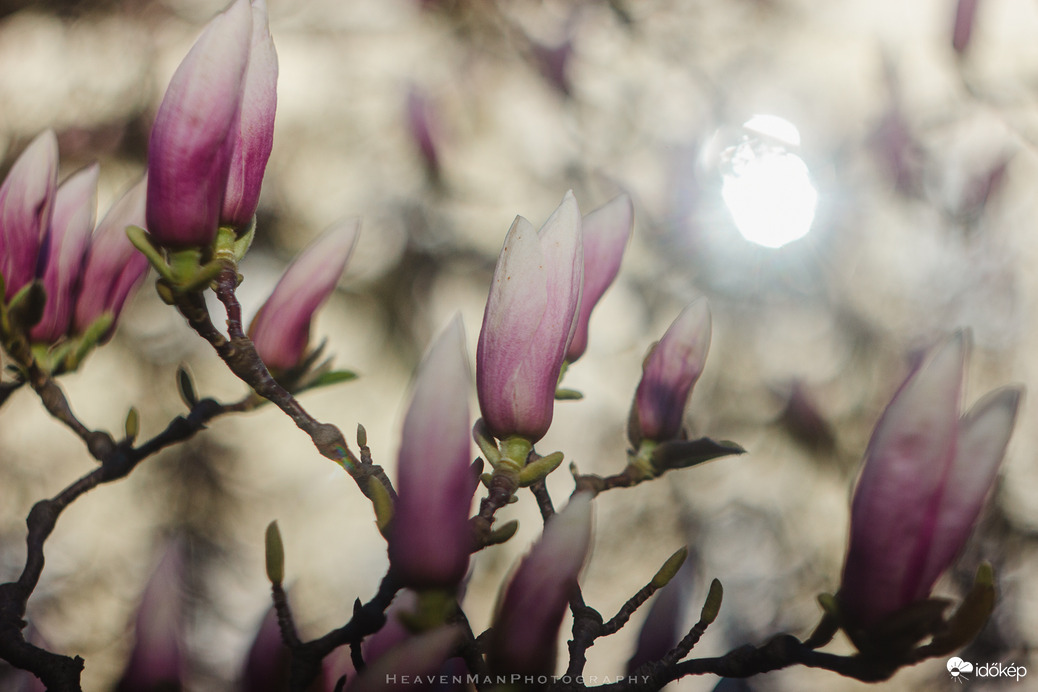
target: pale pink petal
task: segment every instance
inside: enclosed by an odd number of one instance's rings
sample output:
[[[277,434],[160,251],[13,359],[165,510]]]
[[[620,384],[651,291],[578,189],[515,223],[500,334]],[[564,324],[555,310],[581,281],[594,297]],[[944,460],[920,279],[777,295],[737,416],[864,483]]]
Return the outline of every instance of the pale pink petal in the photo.
[[[564,509],[549,521],[540,539],[520,564],[505,591],[495,619],[489,644],[489,662],[493,673],[540,675],[553,673],[559,629],[590,545],[592,520],[591,495],[581,492],[572,498]]]
[[[265,0],[253,0],[252,40],[248,66],[244,81],[239,126],[233,149],[220,223],[236,228],[245,228],[250,224],[258,206],[263,176],[272,149],[277,96],[278,58],[270,34]]]
[[[359,231],[359,220],[349,219],[331,228],[310,245],[293,261],[251,323],[249,333],[260,356],[268,368],[286,370],[298,364],[304,356],[309,342],[310,325],[315,312],[333,291],[352,253]]]
[[[629,196],[625,194],[615,198],[603,206],[584,216],[582,222],[583,248],[583,286],[581,305],[573,338],[567,351],[566,360],[572,363],[582,356],[587,347],[590,315],[595,306],[618,273],[623,254],[631,234],[633,223],[633,207]]]
[[[984,501],[994,483],[1014,426],[1022,390],[1016,387],[1005,387],[990,393],[973,406],[961,419],[958,446],[954,461],[948,470],[936,517],[932,541],[920,581],[921,585],[932,585],[951,563],[967,540],[983,506]],[[919,598],[929,595],[920,591]]]
[[[54,196],[57,188],[58,146],[55,134],[49,130],[35,138],[14,163],[0,189],[0,271],[5,283],[5,299],[9,300],[23,287],[38,277],[38,262],[41,245],[50,223]]]
[[[871,624],[917,600],[919,593],[933,586],[923,582],[923,568],[948,467],[955,453],[955,443],[958,432],[958,413],[967,347],[965,335],[961,331],[943,343],[905,382],[884,413],[872,437],[852,504],[851,535],[840,594],[843,605],[861,625]]]
[[[147,259],[130,243],[125,230],[130,226],[143,226],[145,217],[146,181],[142,179],[117,200],[99,224],[91,239],[85,262],[81,286],[76,306],[73,327],[74,332],[81,333],[104,312],[108,311],[118,318],[126,298],[145,276],[149,266]]]
[[[454,588],[462,579],[467,569],[472,541],[468,518],[474,488],[471,471],[469,399],[470,377],[461,317],[457,315],[429,350],[418,371],[412,401],[405,419],[398,466],[398,494],[389,545],[390,561],[400,581],[408,587]]]
[[[56,192],[47,248],[48,255],[43,278],[46,300],[42,319],[29,331],[33,342],[53,344],[63,339],[69,330],[85,255],[95,219],[97,186],[99,167],[95,164],[74,174],[61,185]]]

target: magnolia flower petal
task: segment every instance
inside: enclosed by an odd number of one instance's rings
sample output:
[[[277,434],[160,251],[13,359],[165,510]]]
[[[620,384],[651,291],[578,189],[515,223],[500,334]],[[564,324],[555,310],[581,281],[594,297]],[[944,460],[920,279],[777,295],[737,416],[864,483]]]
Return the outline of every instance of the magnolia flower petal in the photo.
[[[591,494],[581,493],[572,498],[564,509],[549,520],[540,539],[521,562],[502,597],[490,636],[488,661],[494,673],[545,675],[553,672],[559,629],[590,544],[592,520]]]
[[[142,179],[114,203],[93,234],[85,261],[81,286],[77,300],[73,325],[73,333],[81,333],[105,311],[110,311],[117,318],[129,294],[140,282],[147,272],[149,265],[146,257],[131,245],[126,233],[127,226],[144,226],[145,216],[146,180]]]
[[[352,253],[359,231],[359,219],[348,219],[329,229],[309,246],[293,261],[251,323],[249,333],[261,358],[268,368],[286,370],[298,364],[305,354],[309,340],[310,324],[316,310],[333,291]]]
[[[928,592],[932,584],[923,582],[923,571],[936,505],[932,500],[939,495],[954,452],[958,428],[958,411],[967,350],[966,334],[959,332],[941,344],[902,386],[884,412],[872,436],[852,503],[851,536],[840,595],[845,609],[862,625],[872,624],[916,600],[919,593]]]
[[[33,342],[53,344],[61,340],[69,329],[85,254],[94,224],[99,166],[94,164],[72,175],[58,189],[55,195],[43,282],[46,293],[46,302],[41,320],[29,331]]]
[[[252,40],[248,66],[243,85],[240,119],[233,149],[220,223],[236,228],[243,228],[249,225],[257,209],[263,177],[272,148],[277,97],[278,59],[269,30],[266,0],[253,0]]]
[[[555,390],[565,353],[575,328],[582,284],[582,248],[579,211],[572,193],[567,193],[563,201],[537,234],[532,233],[532,226],[521,217],[512,225],[499,258],[486,308],[477,351],[477,387],[482,415],[490,432],[500,438],[519,434],[535,442],[544,435],[551,423]]]
[[[216,233],[225,192],[241,107],[243,82],[247,68],[252,40],[252,11],[248,0],[236,0],[229,8],[211,21],[174,74],[157,113],[150,138],[148,160],[147,227],[156,243],[171,248],[211,245]]]
[[[400,580],[407,586],[454,588],[464,576],[468,566],[471,539],[468,520],[474,486],[471,482],[470,421],[468,406],[470,379],[464,332],[460,316],[456,316],[430,349],[419,368],[411,404],[405,419],[398,466],[398,494],[389,546],[390,561]]]
[[[386,692],[398,690],[413,690],[416,677],[430,675],[438,672],[460,641],[461,633],[457,626],[444,626],[409,638],[366,667],[359,675],[346,685],[347,692]]]
[[[23,287],[37,277],[38,259],[42,241],[50,222],[53,202],[57,185],[58,151],[57,139],[53,131],[48,130],[36,137],[14,163],[0,189],[0,272],[5,282],[5,299],[10,299]]]
[[[276,611],[271,606],[262,620],[252,644],[246,656],[245,665],[242,677],[242,689],[251,692],[280,692],[288,687],[291,662],[291,652],[283,641]]]
[[[136,619],[135,642],[117,689],[122,690],[158,689],[163,686],[178,690],[184,674],[184,614],[183,583],[185,564],[184,546],[177,540],[170,544],[145,589]]]
[[[679,438],[683,426],[684,410],[695,383],[703,371],[711,339],[711,316],[706,298],[700,298],[687,305],[645,359],[642,378],[637,388],[634,400],[635,413],[631,422],[639,427],[630,431],[632,442],[648,439],[662,441]]]
[[[622,194],[601,207],[584,216],[582,222],[583,250],[583,286],[580,309],[574,334],[566,355],[567,362],[575,362],[587,349],[590,314],[618,273],[623,254],[631,235],[633,224],[633,207],[629,195]]]
[[[482,416],[493,434],[505,435],[518,425],[516,381],[517,372],[530,347],[530,340],[534,328],[543,318],[547,302],[547,281],[540,244],[536,230],[525,218],[517,217],[507,235],[494,274],[477,347],[477,389]]]
[[[948,470],[932,530],[932,541],[920,582],[931,586],[951,563],[967,540],[983,506],[984,501],[994,483],[1013,429],[1022,393],[1019,387],[1004,387],[988,394],[970,409],[961,419],[958,445],[954,461]],[[928,594],[919,594],[917,598],[923,598]]]

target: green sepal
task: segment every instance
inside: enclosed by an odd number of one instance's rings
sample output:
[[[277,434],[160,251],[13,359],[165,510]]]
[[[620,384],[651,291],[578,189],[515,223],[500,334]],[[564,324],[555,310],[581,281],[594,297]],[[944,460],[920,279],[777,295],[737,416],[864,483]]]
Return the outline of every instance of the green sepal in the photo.
[[[660,443],[651,452],[651,463],[656,475],[660,475],[668,470],[689,467],[724,456],[745,454],[746,450],[742,446],[730,441],[715,441],[708,438],[702,438],[690,441],[674,440]]]
[[[321,374],[317,377],[307,383],[297,391],[303,391],[332,385],[357,379],[358,377],[357,373],[349,370],[332,370]]]
[[[127,227],[126,234],[131,243],[145,256],[161,277],[172,283],[176,283],[173,271],[160,249],[152,243],[151,238],[145,229],[132,225]]]
[[[499,544],[506,542],[514,536],[518,530],[519,524],[518,520],[512,520],[503,524],[499,527],[491,532],[487,538],[485,544],[487,546]]]
[[[562,452],[553,452],[553,453],[530,462],[519,470],[519,487],[527,487],[536,482],[544,479],[562,463],[564,456]]]
[[[651,581],[652,586],[657,589],[664,587],[672,580],[687,559],[688,551],[688,547],[682,547],[668,558],[667,560],[656,573]]]
[[[412,634],[417,634],[431,630],[445,623],[455,612],[457,605],[456,597],[453,592],[441,589],[427,589],[418,591],[418,602],[415,612],[402,612],[398,614],[400,621]]]
[[[381,481],[371,475],[368,480],[368,496],[372,504],[376,519],[376,524],[383,537],[388,538],[388,534],[391,522],[394,516],[394,508],[393,503],[388,491]]]
[[[709,625],[713,623],[719,613],[723,598],[723,588],[721,582],[716,578],[712,580],[708,593],[707,598],[701,611],[700,622],[705,625]]]
[[[269,580],[274,586],[279,586],[283,583],[285,557],[283,541],[276,520],[268,524],[265,535],[265,556],[266,572]]]
[[[838,602],[833,594],[824,593],[818,595],[817,599],[823,610],[822,618],[812,633],[804,643],[809,648],[818,648],[828,643],[840,629],[841,616]]]
[[[70,348],[68,352],[62,359],[62,371],[75,371],[94,348],[98,346],[111,329],[115,320],[114,312],[105,311],[89,324],[82,334],[70,342]]]
[[[491,482],[493,477],[491,473],[487,472],[488,473],[481,473],[479,477],[480,482],[489,490],[491,486]]]
[[[12,324],[27,332],[42,320],[47,297],[42,282],[34,280],[21,288],[12,298],[8,305],[9,318]]]
[[[980,564],[972,587],[951,617],[947,621],[947,629],[934,637],[927,650],[935,656],[946,655],[966,645],[978,635],[987,622],[995,606],[996,598],[993,569],[989,562]]]
[[[251,246],[254,239],[257,223],[257,217],[254,215],[248,226],[236,239],[232,245],[232,251],[235,263],[236,264],[242,260]]]
[[[942,630],[944,626],[943,614],[952,603],[947,599],[930,598],[914,603],[889,616],[866,630],[849,627],[844,623],[843,629],[854,644],[862,654],[896,660],[900,658],[922,640]]]
[[[190,373],[184,365],[178,367],[176,375],[177,379],[178,392],[182,400],[189,409],[193,409],[198,402],[198,400],[193,380]]]
[[[124,426],[126,440],[132,444],[139,434],[140,422],[140,418],[138,410],[134,407],[131,407],[128,411]]]
[[[577,390],[565,388],[557,388],[554,395],[555,401],[565,401],[580,400],[584,398],[583,393]]]
[[[473,439],[476,443],[485,459],[491,466],[496,468],[501,458],[501,454],[496,443],[487,430],[484,422],[482,417],[475,422],[472,431]]]

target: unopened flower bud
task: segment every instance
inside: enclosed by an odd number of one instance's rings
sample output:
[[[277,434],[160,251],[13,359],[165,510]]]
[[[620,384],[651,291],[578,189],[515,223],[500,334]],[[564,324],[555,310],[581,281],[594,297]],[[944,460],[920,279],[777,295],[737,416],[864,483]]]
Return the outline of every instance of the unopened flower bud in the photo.
[[[563,362],[575,329],[583,280],[583,268],[580,212],[572,193],[567,193],[559,207],[538,232],[528,221],[519,216],[508,233],[496,267],[477,348],[477,389],[482,417],[490,433],[499,439],[519,435],[535,443],[546,433],[552,420],[555,391]]]
[[[304,359],[309,341],[311,321],[317,309],[333,291],[350,257],[358,235],[359,221],[351,219],[331,228],[304,250],[291,264],[250,324],[249,333],[262,360],[271,370],[284,371],[297,365]]]

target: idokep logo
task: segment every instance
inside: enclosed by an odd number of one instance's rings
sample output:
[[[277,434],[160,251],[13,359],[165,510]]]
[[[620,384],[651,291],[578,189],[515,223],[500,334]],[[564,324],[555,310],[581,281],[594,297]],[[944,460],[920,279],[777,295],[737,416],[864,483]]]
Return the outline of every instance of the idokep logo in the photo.
[[[950,676],[960,684],[969,679],[969,674],[981,678],[1014,678],[1018,682],[1028,673],[1025,666],[1018,666],[1014,663],[996,663],[974,664],[957,657],[952,657],[947,662],[946,667]]]
[[[952,657],[947,662],[946,666],[949,673],[953,679],[960,683],[969,679],[966,674],[972,673],[974,668],[972,663],[967,662],[958,657]]]

